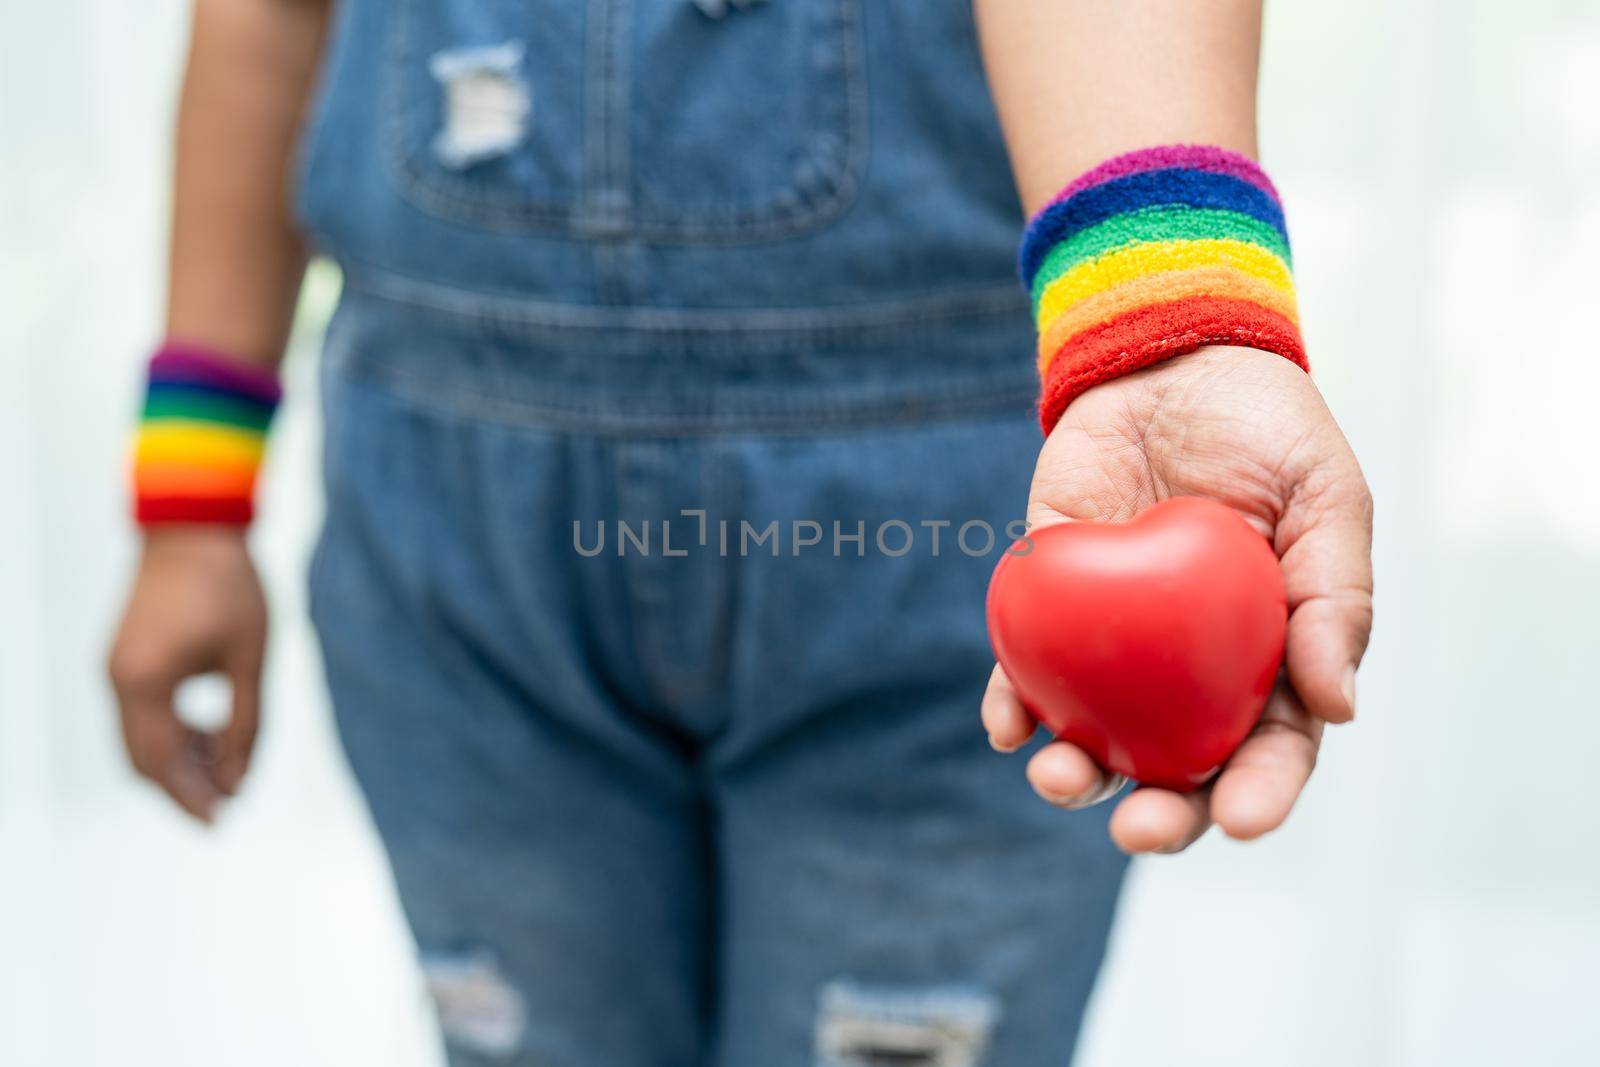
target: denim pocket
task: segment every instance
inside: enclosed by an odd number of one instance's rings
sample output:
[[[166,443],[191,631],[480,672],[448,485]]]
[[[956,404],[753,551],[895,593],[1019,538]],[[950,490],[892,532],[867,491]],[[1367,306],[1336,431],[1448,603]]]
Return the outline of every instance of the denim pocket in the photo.
[[[667,243],[737,243],[783,237],[820,227],[850,206],[865,168],[867,149],[866,77],[860,0],[771,0],[728,8],[719,18],[687,0],[399,0],[389,22],[383,107],[389,166],[408,201],[432,214],[481,229],[589,237],[622,236]]]
[[[860,0],[775,0],[730,11],[719,20],[706,19],[691,2],[640,3],[649,20],[641,27],[633,103],[627,115],[636,221],[645,232],[684,240],[732,240],[782,237],[814,228],[839,215],[852,201],[865,168],[867,148],[867,94]]]
[[[403,194],[418,207],[445,218],[489,228],[552,230],[568,226],[584,192],[584,4],[569,0],[397,0],[388,24],[383,120],[387,156]],[[482,127],[475,151],[466,152],[474,125]]]

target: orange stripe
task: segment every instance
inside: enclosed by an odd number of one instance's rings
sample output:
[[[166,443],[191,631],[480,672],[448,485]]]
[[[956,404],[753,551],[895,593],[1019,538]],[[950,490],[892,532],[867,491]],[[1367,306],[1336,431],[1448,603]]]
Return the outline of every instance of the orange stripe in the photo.
[[[189,496],[213,498],[248,497],[252,494],[255,481],[255,468],[239,465],[207,465],[203,466],[166,463],[142,462],[135,467],[134,478],[136,493],[142,497],[166,497]]]
[[[1036,300],[1036,315],[1040,326],[1047,329],[1054,317],[1082,301],[1148,275],[1170,273],[1222,263],[1274,285],[1285,293],[1293,293],[1293,279],[1287,264],[1275,252],[1252,242],[1229,238],[1202,238],[1147,242],[1129,245],[1077,264],[1050,282]]]
[[[188,454],[173,458],[134,453],[133,466],[136,471],[155,470],[183,470],[234,471],[242,473],[250,473],[260,470],[260,464],[245,457],[232,457],[216,454]]]
[[[1242,300],[1257,304],[1298,325],[1298,315],[1294,297],[1271,284],[1224,264],[1220,264],[1143,276],[1087,298],[1060,314],[1039,339],[1039,367],[1042,374],[1056,353],[1074,336],[1144,306],[1196,296],[1209,296]]]

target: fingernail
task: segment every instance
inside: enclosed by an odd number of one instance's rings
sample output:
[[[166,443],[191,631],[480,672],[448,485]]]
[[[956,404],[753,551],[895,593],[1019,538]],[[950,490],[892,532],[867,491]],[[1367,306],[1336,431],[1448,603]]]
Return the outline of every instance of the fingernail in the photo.
[[[992,735],[988,735],[988,742],[993,750],[1002,754],[1010,754],[1015,752],[1019,746],[1007,746],[1000,744]]]
[[[1349,709],[1351,718],[1355,718],[1356,708],[1356,667],[1352,665],[1346,668],[1342,682],[1341,691]]]
[[[1055,795],[1035,785],[1035,791],[1041,798],[1055,806],[1078,809],[1093,806],[1109,798],[1121,789],[1128,779],[1120,775],[1109,775],[1101,778],[1095,786],[1083,793],[1074,795]]]
[[[1054,806],[1063,807],[1074,807],[1080,803],[1081,797],[1074,795],[1057,795],[1035,785],[1034,790],[1039,797]]]

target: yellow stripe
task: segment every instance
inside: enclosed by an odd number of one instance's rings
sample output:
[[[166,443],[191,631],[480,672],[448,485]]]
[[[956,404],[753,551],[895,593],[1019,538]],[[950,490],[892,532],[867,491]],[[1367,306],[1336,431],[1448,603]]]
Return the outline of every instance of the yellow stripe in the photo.
[[[1040,336],[1039,363],[1041,374],[1045,371],[1051,359],[1068,340],[1079,333],[1147,305],[1195,296],[1212,296],[1248,300],[1282,315],[1296,325],[1300,324],[1294,295],[1228,265],[1214,265],[1141,276],[1083,300],[1058,315]]]
[[[1051,283],[1042,294],[1036,313],[1039,331],[1046,332],[1055,318],[1073,304],[1147,275],[1221,264],[1229,265],[1292,296],[1293,287],[1290,269],[1276,254],[1253,243],[1230,239],[1207,239],[1151,242],[1129,246],[1077,265]]]
[[[207,422],[175,419],[150,420],[140,425],[135,448],[135,462],[231,465],[260,465],[264,452],[264,439],[260,433]]]

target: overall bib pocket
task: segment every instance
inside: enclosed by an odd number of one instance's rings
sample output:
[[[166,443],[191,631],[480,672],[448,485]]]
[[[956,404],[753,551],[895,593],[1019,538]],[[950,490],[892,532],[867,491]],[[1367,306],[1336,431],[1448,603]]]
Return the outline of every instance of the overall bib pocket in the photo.
[[[764,0],[712,17],[690,0],[397,0],[388,22],[382,107],[387,167],[407,201],[434,216],[481,229],[586,238],[630,238],[667,244],[725,244],[777,239],[817,229],[841,214],[854,199],[866,166],[868,122],[861,0]]]

